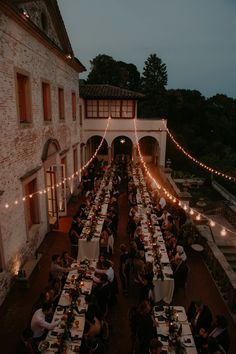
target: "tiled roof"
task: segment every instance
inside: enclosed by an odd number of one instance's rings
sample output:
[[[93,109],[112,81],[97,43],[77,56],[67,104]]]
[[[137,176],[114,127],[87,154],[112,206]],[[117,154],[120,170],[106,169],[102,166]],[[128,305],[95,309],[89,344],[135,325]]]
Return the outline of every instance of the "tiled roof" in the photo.
[[[139,99],[144,97],[144,95],[140,93],[124,89],[114,86],[106,84],[94,85],[87,85],[85,84],[80,86],[80,96],[87,99]]]

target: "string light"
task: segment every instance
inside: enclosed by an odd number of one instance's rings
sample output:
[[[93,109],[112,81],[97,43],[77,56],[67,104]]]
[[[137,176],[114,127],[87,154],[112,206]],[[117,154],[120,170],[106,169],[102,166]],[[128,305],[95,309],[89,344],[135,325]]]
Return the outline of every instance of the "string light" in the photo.
[[[200,220],[203,219],[207,220],[210,224],[212,226],[218,225],[222,228],[221,233],[222,236],[226,236],[227,232],[236,235],[236,233],[220,224],[217,223],[212,220],[205,215],[192,208],[190,208],[189,213],[192,217],[196,212],[196,220]],[[158,189],[162,190],[165,194],[167,194],[167,190],[157,182],[148,169],[141,153],[141,149],[140,148],[138,139],[137,130],[136,120],[134,119],[135,136],[140,160],[145,171],[148,171],[148,174],[154,183],[154,184],[158,185]],[[173,201],[175,204],[177,202],[184,210],[187,204],[184,204],[184,207],[182,207],[182,204],[180,200],[178,200],[173,196],[172,195]],[[233,177],[228,176],[228,178],[232,179]],[[218,175],[220,172],[217,171]],[[171,196],[170,192],[169,195]],[[209,169],[213,170],[210,168],[209,168]],[[188,209],[187,207],[186,210]]]
[[[167,132],[171,140],[184,155],[201,167],[210,172],[216,175],[224,178],[230,181],[236,182],[236,177],[231,176],[227,174],[213,168],[205,164],[199,160],[194,157],[185,150],[176,140],[170,131],[167,127],[165,122],[163,119],[163,123],[165,124],[166,133]]]
[[[213,227],[217,224],[212,220],[210,220],[210,226]]]
[[[221,236],[226,236],[226,229],[224,227],[221,231]]]
[[[198,221],[201,220],[201,214],[199,213],[196,217],[197,222]]]
[[[105,137],[107,133],[111,119],[110,116],[107,120],[107,124],[103,135],[99,145],[98,146],[95,151],[91,158],[89,159],[85,165],[81,167],[78,171],[74,172],[71,176],[67,176],[69,177],[63,179],[63,181],[45,189],[40,190],[25,196],[20,199],[24,202],[28,198],[33,198],[34,195],[41,194],[39,195],[46,194],[48,190],[49,193],[50,191],[50,187],[53,190],[63,185],[67,180],[69,181],[74,178],[75,173],[78,177],[79,173],[80,172],[81,172],[87,168],[95,158],[97,155],[105,139]],[[7,209],[10,207],[10,203],[5,203],[4,207]],[[15,201],[13,205],[18,205],[19,203]]]

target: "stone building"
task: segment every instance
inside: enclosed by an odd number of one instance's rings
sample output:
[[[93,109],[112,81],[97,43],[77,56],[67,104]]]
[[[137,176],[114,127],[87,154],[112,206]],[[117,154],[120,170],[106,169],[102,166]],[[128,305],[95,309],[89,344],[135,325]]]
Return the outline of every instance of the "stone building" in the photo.
[[[1,0],[0,5],[0,115],[1,119],[0,142],[0,200],[1,206],[0,229],[0,302],[2,302],[10,286],[12,275],[16,275],[26,259],[33,255],[49,229],[50,225],[57,222],[58,209],[60,215],[66,214],[66,197],[74,190],[74,180],[66,184],[62,182],[66,176],[70,176],[77,171],[80,164],[80,150],[78,146],[80,141],[79,98],[79,73],[86,69],[74,55],[56,0],[25,1],[15,0]]]
[[[56,226],[60,216],[66,215],[68,198],[77,190],[81,168],[93,155],[101,140],[109,118],[109,125],[103,145],[99,151],[99,157],[110,161],[117,156],[125,154],[135,160],[137,155],[137,142],[146,160],[160,166],[165,166],[165,156],[166,136],[165,127],[166,121],[137,118],[138,99],[142,99],[142,94],[107,85],[84,85],[79,88],[79,74],[86,69],[74,55],[56,0],[0,0],[0,117],[1,121],[0,140],[0,287],[0,305],[10,288],[12,280],[21,270],[22,266],[33,260],[31,271],[37,260],[35,254],[45,235],[52,226]],[[137,126],[137,139],[134,130],[134,120]]]
[[[166,136],[165,125],[166,127],[166,120],[160,119],[147,119],[138,117],[137,111],[138,101],[143,98],[142,94],[109,85],[80,85],[80,108],[82,120],[82,136],[81,140],[83,145],[81,156],[84,161],[92,156],[101,139],[107,124],[108,117],[111,117],[109,128],[106,134],[105,141],[99,154],[110,162],[116,155],[127,154],[134,160],[137,155],[137,144],[139,144],[145,160],[159,166],[165,166]],[[137,140],[135,135],[134,120],[136,121],[137,133]]]

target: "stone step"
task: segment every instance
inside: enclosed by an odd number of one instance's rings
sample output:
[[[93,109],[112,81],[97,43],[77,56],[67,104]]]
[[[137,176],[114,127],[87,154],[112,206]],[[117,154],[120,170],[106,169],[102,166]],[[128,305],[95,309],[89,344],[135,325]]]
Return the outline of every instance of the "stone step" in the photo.
[[[222,245],[220,246],[219,244],[218,248],[222,251],[221,252],[226,255],[227,254],[235,254],[236,256],[236,247],[230,246],[222,246]]]
[[[234,263],[235,264],[229,263],[231,267],[233,270],[234,271],[236,272],[236,262]]]
[[[236,262],[236,254],[224,254],[224,255],[226,259],[229,263],[234,262]]]

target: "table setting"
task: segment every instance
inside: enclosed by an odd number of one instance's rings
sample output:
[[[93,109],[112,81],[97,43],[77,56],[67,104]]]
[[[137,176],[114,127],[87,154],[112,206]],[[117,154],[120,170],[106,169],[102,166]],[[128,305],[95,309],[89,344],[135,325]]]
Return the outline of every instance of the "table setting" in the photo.
[[[162,308],[155,305],[153,309],[154,318],[156,322],[157,326],[156,325],[158,339],[162,342],[163,346],[163,352],[170,354],[174,353],[177,354],[197,354],[197,351],[194,340],[184,307],[178,306],[165,306]]]
[[[85,316],[88,306],[86,303],[85,298],[86,294],[91,294],[93,283],[92,278],[96,264],[96,260],[91,261],[87,259],[85,259],[78,263],[74,263],[70,266],[76,266],[77,268],[69,272],[62,291],[56,308],[53,315],[53,320],[60,320],[57,326],[47,334],[46,340],[40,342],[38,348],[40,352],[47,354],[53,353],[62,354],[68,354],[79,353],[85,325]]]
[[[174,284],[173,273],[163,237],[156,214],[153,214],[152,209],[151,201],[143,175],[140,167],[134,167],[133,170],[134,177],[134,182],[137,188],[137,194],[138,196],[137,201],[139,201],[138,208],[138,214],[141,221],[141,226],[144,237],[145,258],[146,262],[151,262],[153,265],[154,276],[153,283],[154,287],[153,291],[154,299],[157,302],[163,300],[165,303],[170,304],[172,300],[174,289]]]
[[[108,170],[105,174],[101,183],[98,191],[95,198],[94,203],[90,211],[86,220],[79,240],[78,255],[79,260],[84,258],[93,259],[98,259],[100,252],[100,238],[102,231],[105,219],[107,215],[109,200],[110,202],[110,193],[112,189],[112,183],[114,176],[114,170]]]

